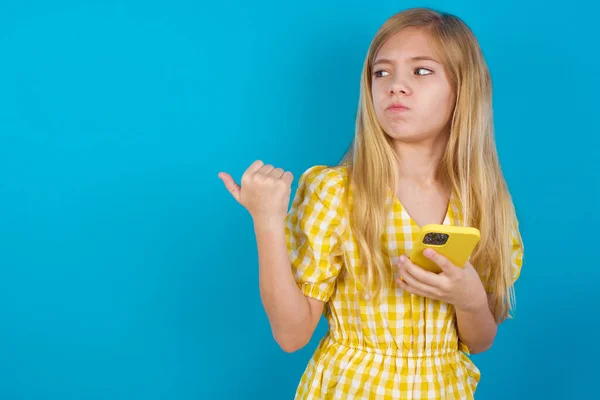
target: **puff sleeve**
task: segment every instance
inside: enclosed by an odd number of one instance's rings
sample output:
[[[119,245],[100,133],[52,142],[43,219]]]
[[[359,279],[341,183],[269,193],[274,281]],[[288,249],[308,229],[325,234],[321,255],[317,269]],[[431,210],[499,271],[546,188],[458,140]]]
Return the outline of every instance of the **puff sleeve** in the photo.
[[[520,234],[518,230],[518,224],[515,224],[515,227],[511,236],[511,261],[512,271],[513,283],[519,278],[523,264],[524,252],[524,248],[522,239],[520,239]]]
[[[285,221],[286,240],[293,274],[304,295],[324,302],[328,301],[334,292],[337,278],[343,266],[342,244],[340,240],[340,228],[342,220],[342,197],[344,189],[344,181],[342,173],[338,169],[321,166],[313,166],[304,172],[299,180],[297,191]]]
[[[510,257],[509,262],[509,266],[511,274],[511,282],[508,284],[514,284],[520,276],[524,258],[524,249],[523,242],[520,235],[518,221],[514,221],[513,224],[512,233],[508,239],[509,241],[509,251]],[[491,276],[491,272],[490,267],[487,267],[480,276],[484,285],[486,291],[489,293],[494,289],[494,282]]]

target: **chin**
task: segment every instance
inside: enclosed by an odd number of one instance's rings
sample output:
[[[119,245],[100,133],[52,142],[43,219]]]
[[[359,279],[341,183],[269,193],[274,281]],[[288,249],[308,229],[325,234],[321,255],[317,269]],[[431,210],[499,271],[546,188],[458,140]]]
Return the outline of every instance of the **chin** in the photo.
[[[402,131],[404,132],[390,131],[392,132],[386,130],[386,135],[395,141],[407,143],[416,143],[424,141],[428,139],[431,139],[430,135],[425,135],[421,133],[416,132]]]
[[[435,140],[441,139],[449,133],[440,128],[439,131],[431,131],[426,132],[410,129],[385,129],[384,127],[384,131],[388,137],[395,141],[399,142],[408,143],[415,143],[437,141]]]

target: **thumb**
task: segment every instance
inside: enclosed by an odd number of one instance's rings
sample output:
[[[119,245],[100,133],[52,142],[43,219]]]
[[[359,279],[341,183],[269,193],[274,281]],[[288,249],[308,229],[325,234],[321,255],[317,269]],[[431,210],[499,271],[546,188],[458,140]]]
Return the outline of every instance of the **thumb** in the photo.
[[[236,201],[240,202],[240,196],[241,188],[234,180],[229,174],[222,172],[218,174],[219,178],[223,181],[226,188],[231,194],[235,199]]]
[[[424,249],[424,255],[431,260],[441,268],[442,272],[448,275],[454,273],[457,267],[453,265],[451,261],[431,248]]]

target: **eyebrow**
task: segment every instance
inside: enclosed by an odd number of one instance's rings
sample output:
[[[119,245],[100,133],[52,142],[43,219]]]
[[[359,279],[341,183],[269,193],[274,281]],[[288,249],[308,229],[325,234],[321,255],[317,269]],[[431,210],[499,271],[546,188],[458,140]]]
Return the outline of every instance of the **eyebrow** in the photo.
[[[410,61],[431,61],[436,63],[441,64],[440,62],[433,58],[428,56],[418,56],[410,58]],[[389,59],[382,58],[375,61],[373,65],[374,66],[381,63],[387,63],[392,64],[395,62]]]

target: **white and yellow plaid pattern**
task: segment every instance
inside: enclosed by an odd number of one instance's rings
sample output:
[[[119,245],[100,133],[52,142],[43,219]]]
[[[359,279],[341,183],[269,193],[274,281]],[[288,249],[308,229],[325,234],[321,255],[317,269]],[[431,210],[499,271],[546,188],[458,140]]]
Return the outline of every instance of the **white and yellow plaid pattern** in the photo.
[[[343,167],[314,166],[308,169],[300,178],[297,192],[286,220],[286,237],[294,275],[300,287],[305,295],[327,302],[324,312],[329,324],[329,329],[310,361],[297,388],[296,399],[412,399],[468,399],[473,397],[480,375],[479,371],[467,356],[469,350],[459,343],[452,306],[445,303],[413,295],[398,288],[384,290],[383,299],[378,305],[359,296],[355,283],[342,271],[346,268],[359,268],[357,246],[349,229],[348,208],[352,203],[351,192],[348,200],[344,198],[347,170]],[[401,254],[409,254],[419,229],[396,198],[390,214],[382,244],[391,264],[396,265]],[[459,208],[451,200],[444,224],[456,224]],[[518,276],[522,254],[519,248],[515,248],[515,277]]]

